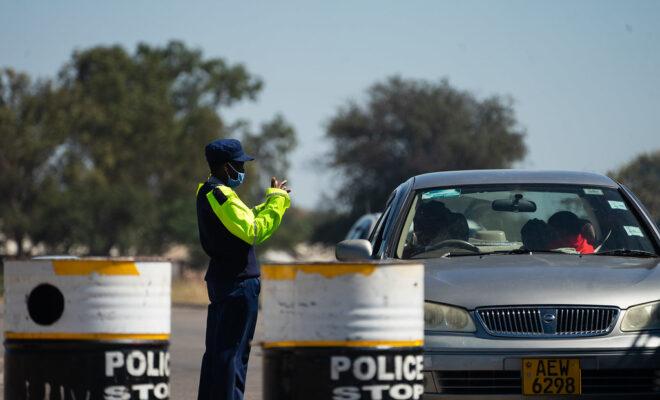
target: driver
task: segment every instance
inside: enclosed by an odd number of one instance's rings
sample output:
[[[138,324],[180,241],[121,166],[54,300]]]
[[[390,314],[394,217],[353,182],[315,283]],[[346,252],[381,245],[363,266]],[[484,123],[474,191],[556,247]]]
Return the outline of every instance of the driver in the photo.
[[[444,203],[432,200],[421,203],[413,219],[416,242],[417,246],[427,246],[447,240],[457,240],[468,241],[469,231],[467,220],[462,214],[453,212],[446,207]]]
[[[590,254],[594,253],[594,246],[590,244],[588,239],[593,239],[593,225],[588,221],[579,219],[576,214],[568,211],[561,211],[552,215],[548,220],[548,224],[553,230],[555,234],[554,239],[549,246],[551,248],[573,248],[581,254]]]

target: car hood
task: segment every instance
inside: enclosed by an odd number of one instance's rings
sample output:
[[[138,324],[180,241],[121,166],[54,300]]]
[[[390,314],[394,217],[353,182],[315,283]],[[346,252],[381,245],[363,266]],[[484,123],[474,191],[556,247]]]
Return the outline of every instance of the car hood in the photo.
[[[429,259],[425,260],[425,298],[432,301],[460,306],[469,309],[485,306],[523,305],[609,305],[623,308],[660,299],[660,258],[644,258],[550,254],[519,254],[515,255],[492,255]]]

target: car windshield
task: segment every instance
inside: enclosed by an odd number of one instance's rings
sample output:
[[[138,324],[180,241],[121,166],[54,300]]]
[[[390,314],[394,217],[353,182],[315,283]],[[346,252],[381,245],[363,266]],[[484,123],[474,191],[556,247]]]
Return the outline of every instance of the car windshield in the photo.
[[[397,252],[398,258],[428,258],[452,255],[540,252],[559,252],[569,254],[587,254],[653,256],[657,254],[646,227],[630,209],[629,205],[617,190],[603,187],[588,187],[569,185],[485,185],[445,188],[424,189],[417,193],[405,221]]]

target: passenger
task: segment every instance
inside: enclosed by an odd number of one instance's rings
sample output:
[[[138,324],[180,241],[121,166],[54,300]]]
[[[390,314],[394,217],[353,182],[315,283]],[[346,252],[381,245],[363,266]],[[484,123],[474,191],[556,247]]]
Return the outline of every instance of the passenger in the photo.
[[[593,246],[595,246],[596,242],[596,235],[595,228],[591,222],[589,220],[585,219],[580,219],[582,227],[581,230],[581,235],[585,238],[587,242]]]
[[[467,241],[469,234],[469,229],[467,219],[462,214],[453,212],[446,207],[444,203],[437,201],[422,202],[418,208],[413,220],[414,224],[414,231],[417,246],[427,246],[447,240],[453,239]]]
[[[521,230],[521,236],[524,248],[531,251],[548,250],[551,248],[550,243],[554,242],[554,230],[544,221],[535,218],[528,221],[524,224]]]
[[[550,248],[573,248],[581,254],[590,254],[594,253],[594,247],[590,244],[585,235],[590,236],[589,233],[593,227],[589,221],[579,219],[574,213],[567,211],[561,211],[552,215],[548,220],[548,224],[555,232],[556,237],[550,244]]]

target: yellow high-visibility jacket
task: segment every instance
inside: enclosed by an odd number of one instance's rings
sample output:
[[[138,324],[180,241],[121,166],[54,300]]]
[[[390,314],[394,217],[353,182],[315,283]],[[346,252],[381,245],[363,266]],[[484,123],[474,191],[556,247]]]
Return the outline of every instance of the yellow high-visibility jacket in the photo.
[[[290,205],[290,199],[288,193],[284,190],[276,188],[267,188],[266,193],[266,201],[251,209],[241,201],[237,194],[229,187],[219,184],[213,191],[209,191],[206,196],[214,213],[227,229],[234,235],[249,244],[255,245],[261,243],[270,237],[278,228],[286,210]]]
[[[290,207],[290,197],[285,190],[274,188],[267,189],[265,201],[252,209],[245,205],[231,188],[213,181],[209,181],[199,185],[197,193],[197,209],[200,238],[202,246],[211,259],[206,279],[225,278],[243,278],[260,275],[254,251],[254,246],[268,239],[279,227],[286,209]]]

